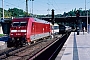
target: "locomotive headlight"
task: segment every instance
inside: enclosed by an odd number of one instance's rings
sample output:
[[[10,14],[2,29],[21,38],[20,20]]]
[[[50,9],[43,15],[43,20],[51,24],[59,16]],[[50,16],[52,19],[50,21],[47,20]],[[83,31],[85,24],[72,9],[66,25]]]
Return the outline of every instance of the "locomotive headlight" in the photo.
[[[17,32],[16,35],[18,35]]]
[[[23,34],[26,35],[26,34],[27,33]]]
[[[19,33],[18,35],[20,35]]]
[[[18,33],[18,35],[21,35],[21,33]]]

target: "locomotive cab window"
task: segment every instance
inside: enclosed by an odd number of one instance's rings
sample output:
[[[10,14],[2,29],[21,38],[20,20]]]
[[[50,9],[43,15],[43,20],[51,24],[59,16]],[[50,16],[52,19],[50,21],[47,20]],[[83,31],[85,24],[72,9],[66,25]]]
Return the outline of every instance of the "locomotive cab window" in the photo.
[[[12,26],[20,26],[20,22],[13,22]]]
[[[27,24],[27,22],[13,22],[12,26],[26,26]]]
[[[26,26],[27,24],[27,22],[20,22],[20,26]]]

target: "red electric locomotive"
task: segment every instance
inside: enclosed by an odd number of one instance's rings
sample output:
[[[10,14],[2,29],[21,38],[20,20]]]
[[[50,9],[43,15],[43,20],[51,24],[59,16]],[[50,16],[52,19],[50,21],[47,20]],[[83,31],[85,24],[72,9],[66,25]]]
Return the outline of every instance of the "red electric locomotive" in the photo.
[[[31,42],[44,37],[50,36],[51,32],[49,31],[51,31],[50,27],[50,23],[46,21],[35,18],[29,17],[25,18],[15,18],[12,20],[12,24],[10,30],[10,38],[8,42],[8,44],[13,45],[11,44],[18,45],[22,45],[27,42],[29,44]]]

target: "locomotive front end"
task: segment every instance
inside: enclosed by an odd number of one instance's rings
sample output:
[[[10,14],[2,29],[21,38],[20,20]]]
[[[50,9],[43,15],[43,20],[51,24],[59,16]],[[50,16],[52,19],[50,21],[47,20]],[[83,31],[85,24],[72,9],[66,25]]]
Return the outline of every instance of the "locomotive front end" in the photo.
[[[8,46],[21,46],[25,44],[26,44],[26,40],[27,30],[27,24],[28,20],[23,19],[19,18],[18,19],[16,18],[14,19],[13,19],[10,30],[10,37],[8,41]]]
[[[10,37],[15,38],[16,37],[17,38],[26,36],[27,28],[27,22],[25,21],[21,22],[23,21],[16,21],[18,22],[13,22],[11,28]]]

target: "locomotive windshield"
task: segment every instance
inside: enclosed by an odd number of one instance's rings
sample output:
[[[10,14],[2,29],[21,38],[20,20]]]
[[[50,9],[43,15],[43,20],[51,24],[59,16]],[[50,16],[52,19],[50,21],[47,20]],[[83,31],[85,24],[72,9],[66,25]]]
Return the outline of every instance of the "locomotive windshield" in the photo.
[[[27,22],[20,22],[20,26],[26,26],[27,24]]]
[[[15,26],[19,26],[21,24],[18,22],[13,22],[13,24],[11,25]]]
[[[26,26],[27,24],[27,22],[13,22],[12,26]]]

